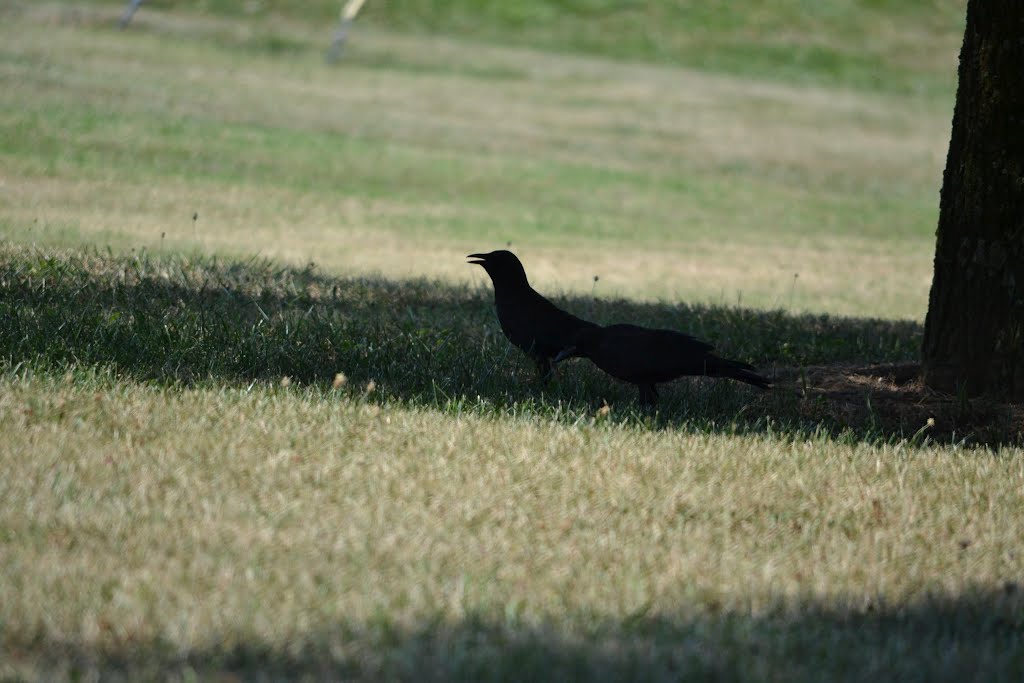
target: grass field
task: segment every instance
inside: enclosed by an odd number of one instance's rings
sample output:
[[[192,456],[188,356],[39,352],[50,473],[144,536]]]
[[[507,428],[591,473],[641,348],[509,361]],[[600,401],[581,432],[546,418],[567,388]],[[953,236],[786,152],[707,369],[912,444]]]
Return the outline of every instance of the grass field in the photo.
[[[336,5],[147,2],[127,32],[112,29],[121,3],[0,4],[0,574],[0,680],[1020,680],[1024,675],[1024,513],[1020,410],[914,391],[901,412],[880,407],[905,387],[858,370],[839,388],[820,384],[822,371],[915,361],[930,281],[938,192],[951,114],[963,2],[706,3],[707,7],[603,2],[370,2],[339,66],[322,63]],[[772,393],[707,380],[666,386],[658,413],[638,409],[634,390],[574,361],[546,388],[531,384],[532,368],[499,334],[485,277],[462,257],[509,244],[522,256],[535,285],[567,309],[602,322],[627,320],[691,331],[778,379]]]
[[[938,187],[948,136],[956,58],[955,46],[944,57],[945,89],[899,94],[796,84],[398,34],[360,33],[341,68],[327,68],[318,49],[323,32],[282,24],[261,25],[147,10],[130,33],[109,33],[117,8],[98,13],[29,6],[9,15],[3,49],[4,102],[0,117],[5,195],[0,229],[7,238],[59,245],[96,242],[121,250],[146,248],[246,255],[255,252],[296,265],[311,260],[335,272],[376,271],[388,276],[421,275],[480,281],[461,256],[511,242],[542,289],[876,317],[923,319],[931,270]],[[286,39],[310,46],[297,54],[280,54],[271,45]]]

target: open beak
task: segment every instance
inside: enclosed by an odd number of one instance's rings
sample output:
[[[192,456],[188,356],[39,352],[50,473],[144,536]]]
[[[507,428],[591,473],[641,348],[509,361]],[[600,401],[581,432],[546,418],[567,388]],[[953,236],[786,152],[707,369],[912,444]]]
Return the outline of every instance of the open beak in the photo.
[[[557,354],[553,359],[553,363],[558,363],[564,360],[576,356],[576,346],[570,346]]]
[[[471,254],[466,257],[470,259],[475,259],[468,262],[470,264],[480,265],[482,266],[486,264],[487,254]]]

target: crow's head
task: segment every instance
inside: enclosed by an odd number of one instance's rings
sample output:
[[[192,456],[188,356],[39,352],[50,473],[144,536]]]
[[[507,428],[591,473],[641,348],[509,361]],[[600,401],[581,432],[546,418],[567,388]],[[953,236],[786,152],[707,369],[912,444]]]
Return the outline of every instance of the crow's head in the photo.
[[[487,253],[470,254],[467,258],[473,259],[468,263],[482,266],[488,274],[496,287],[523,287],[528,286],[528,280],[524,269],[520,261],[512,252],[505,250],[499,250]]]
[[[563,349],[554,357],[553,362],[557,363],[570,358],[577,357],[590,357],[590,353],[599,342],[603,332],[603,328],[596,326],[581,329],[577,332],[571,345]]]

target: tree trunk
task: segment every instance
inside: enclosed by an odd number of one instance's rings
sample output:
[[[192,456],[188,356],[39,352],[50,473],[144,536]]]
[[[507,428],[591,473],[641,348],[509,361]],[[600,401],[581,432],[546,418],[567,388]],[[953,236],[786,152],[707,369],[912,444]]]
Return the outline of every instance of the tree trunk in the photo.
[[[1024,400],[1024,0],[969,0],[965,36],[960,56],[959,81],[941,197],[934,270],[922,350],[925,384],[947,392],[985,393]]]

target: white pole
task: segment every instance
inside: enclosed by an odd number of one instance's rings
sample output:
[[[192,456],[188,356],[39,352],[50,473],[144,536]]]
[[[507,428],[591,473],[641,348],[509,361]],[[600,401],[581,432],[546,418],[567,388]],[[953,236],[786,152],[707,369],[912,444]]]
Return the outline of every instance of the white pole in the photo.
[[[342,9],[340,16],[340,21],[339,26],[333,37],[332,42],[327,55],[327,61],[333,63],[339,58],[350,27],[366,0],[348,0]]]
[[[123,29],[127,27],[136,11],[141,4],[143,0],[130,0],[121,17],[119,23],[120,28]]]

